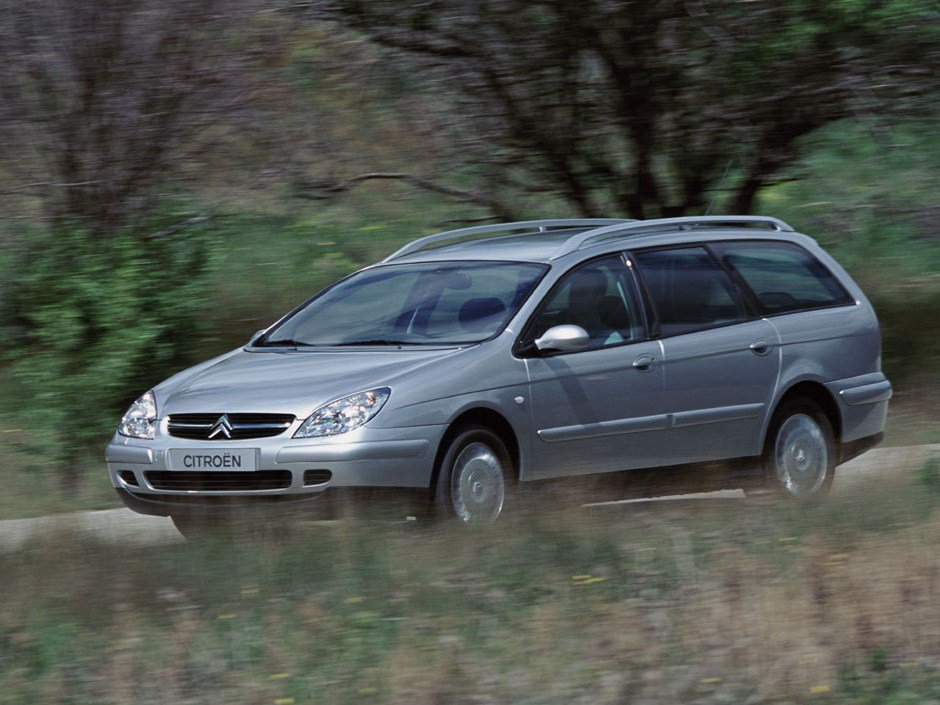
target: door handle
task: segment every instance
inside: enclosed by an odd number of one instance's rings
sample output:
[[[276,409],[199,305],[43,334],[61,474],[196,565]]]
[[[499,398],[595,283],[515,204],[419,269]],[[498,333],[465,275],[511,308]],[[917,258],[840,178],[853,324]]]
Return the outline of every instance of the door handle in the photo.
[[[655,358],[649,355],[642,355],[633,360],[632,367],[641,371],[645,371],[649,370],[655,361]]]
[[[771,349],[771,344],[766,341],[762,340],[758,340],[750,344],[749,349],[754,353],[758,355],[765,355],[769,353]]]

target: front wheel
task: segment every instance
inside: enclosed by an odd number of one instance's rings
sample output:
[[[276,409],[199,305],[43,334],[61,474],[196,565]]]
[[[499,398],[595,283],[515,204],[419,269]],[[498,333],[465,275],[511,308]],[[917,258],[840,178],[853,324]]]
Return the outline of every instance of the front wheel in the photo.
[[[511,482],[512,464],[510,456],[503,441],[489,428],[474,425],[463,428],[449,443],[440,466],[435,497],[436,514],[439,518],[452,519],[471,525],[481,525],[494,522],[505,510],[509,493],[508,488]]]
[[[832,426],[822,409],[814,402],[804,399],[797,399],[784,404],[774,416],[764,455],[765,475],[768,486],[784,496],[803,499],[825,495],[830,490],[834,477],[837,453]]]

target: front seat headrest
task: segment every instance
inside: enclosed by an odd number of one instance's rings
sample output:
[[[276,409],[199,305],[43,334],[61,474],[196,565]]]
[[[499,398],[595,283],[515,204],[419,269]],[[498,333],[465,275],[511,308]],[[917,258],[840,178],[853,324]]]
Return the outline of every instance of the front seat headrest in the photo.
[[[458,314],[458,322],[465,331],[475,333],[487,330],[503,319],[506,311],[506,305],[497,297],[479,297],[469,299],[461,305]]]

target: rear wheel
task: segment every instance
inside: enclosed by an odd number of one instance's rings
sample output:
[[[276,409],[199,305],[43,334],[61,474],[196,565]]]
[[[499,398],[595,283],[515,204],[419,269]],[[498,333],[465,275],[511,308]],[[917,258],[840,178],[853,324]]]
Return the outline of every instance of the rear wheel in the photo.
[[[512,464],[510,456],[500,437],[487,427],[475,425],[464,427],[449,442],[440,466],[435,496],[436,513],[439,518],[452,519],[471,525],[481,525],[491,523],[504,513],[512,479]]]
[[[785,402],[777,411],[772,422],[764,455],[764,464],[767,486],[783,496],[801,499],[821,496],[827,494],[833,482],[837,453],[831,422],[818,404],[808,399],[799,398]]]

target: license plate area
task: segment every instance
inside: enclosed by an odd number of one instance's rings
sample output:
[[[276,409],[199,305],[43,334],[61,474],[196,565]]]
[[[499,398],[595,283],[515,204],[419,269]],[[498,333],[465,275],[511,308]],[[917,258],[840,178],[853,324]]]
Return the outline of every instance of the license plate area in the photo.
[[[201,471],[252,472],[258,469],[258,449],[231,448],[219,449],[170,449],[167,453],[167,469],[175,471]]]

